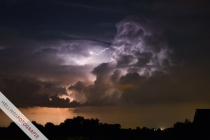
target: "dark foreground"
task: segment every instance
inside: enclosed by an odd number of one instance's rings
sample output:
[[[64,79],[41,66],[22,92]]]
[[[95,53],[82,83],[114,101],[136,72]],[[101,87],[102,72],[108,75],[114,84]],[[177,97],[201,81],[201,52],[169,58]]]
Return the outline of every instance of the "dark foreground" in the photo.
[[[193,123],[188,120],[184,122],[178,122],[173,125],[173,127],[163,130],[144,127],[142,128],[137,127],[136,129],[121,129],[120,124],[109,124],[99,123],[99,119],[85,119],[79,116],[72,119],[67,119],[59,125],[55,125],[52,123],[47,123],[43,126],[34,122],[32,123],[50,140],[186,140],[193,139],[202,140],[206,140],[210,139],[210,124],[197,124]],[[0,128],[0,140],[30,140],[26,134],[14,123],[12,122],[8,127],[4,128]]]

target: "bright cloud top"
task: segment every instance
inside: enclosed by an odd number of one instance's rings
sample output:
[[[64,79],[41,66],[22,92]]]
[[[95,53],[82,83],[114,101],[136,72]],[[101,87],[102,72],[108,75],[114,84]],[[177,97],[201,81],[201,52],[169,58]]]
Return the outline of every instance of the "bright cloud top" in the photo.
[[[126,18],[120,22],[116,25],[117,29],[117,33],[113,41],[111,48],[111,53],[112,59],[116,60],[117,62],[118,67],[129,67],[133,69],[137,69],[134,71],[142,74],[153,75],[151,74],[155,71],[161,71],[163,72],[165,67],[172,65],[174,65],[174,63],[171,57],[171,52],[168,47],[166,38],[165,37],[161,31],[156,30],[144,19],[140,17],[131,17],[133,16]]]

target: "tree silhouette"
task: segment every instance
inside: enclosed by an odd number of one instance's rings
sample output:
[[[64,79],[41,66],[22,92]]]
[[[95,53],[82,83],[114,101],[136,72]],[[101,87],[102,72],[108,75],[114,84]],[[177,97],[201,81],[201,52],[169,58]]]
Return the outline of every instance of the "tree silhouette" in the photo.
[[[122,129],[120,124],[115,124],[99,123],[99,119],[85,119],[81,116],[78,116],[71,119],[67,119],[63,122],[58,125],[54,125],[52,122],[48,122],[43,126],[34,121],[31,122],[50,140],[180,140],[193,139],[195,138],[201,140],[210,138],[209,133],[210,130],[205,126],[205,127],[194,125],[191,121],[187,119],[183,122],[176,122],[173,127],[164,129],[165,130],[144,127],[140,128],[141,127],[136,127],[136,129]],[[13,122],[6,128],[0,128],[0,140],[9,140],[14,139],[29,140],[28,136]]]

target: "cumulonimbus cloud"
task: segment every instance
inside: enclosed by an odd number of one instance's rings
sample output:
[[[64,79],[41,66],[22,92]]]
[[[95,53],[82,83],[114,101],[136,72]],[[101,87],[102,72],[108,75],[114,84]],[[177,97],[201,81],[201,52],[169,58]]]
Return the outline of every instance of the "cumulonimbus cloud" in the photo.
[[[123,98],[126,97],[128,91],[132,92],[133,90],[133,95],[137,96],[141,90],[137,87],[146,83],[150,77],[155,77],[158,75],[163,75],[169,72],[170,67],[177,65],[175,61],[169,46],[168,47],[167,40],[164,35],[160,30],[156,29],[149,24],[144,18],[135,16],[131,16],[124,19],[116,24],[117,29],[117,33],[109,49],[110,49],[111,62],[101,64],[94,68],[92,72],[96,77],[96,79],[92,85],[86,86],[80,81],[68,88],[72,92],[71,96],[74,97],[83,96],[83,102],[105,102],[109,104],[114,104],[127,99]],[[133,98],[136,97],[129,95]]]
[[[151,75],[155,71],[164,71],[167,66],[171,66],[176,64],[175,63],[172,57],[171,58],[172,53],[171,49],[169,47],[166,39],[164,35],[160,30],[156,29],[149,24],[144,18],[135,16],[130,16],[121,21],[117,24],[116,25],[117,29],[117,33],[110,48],[111,55],[112,59],[116,61],[118,66],[119,67],[123,67],[132,69],[136,68],[136,72],[143,74],[147,73],[147,74]]]

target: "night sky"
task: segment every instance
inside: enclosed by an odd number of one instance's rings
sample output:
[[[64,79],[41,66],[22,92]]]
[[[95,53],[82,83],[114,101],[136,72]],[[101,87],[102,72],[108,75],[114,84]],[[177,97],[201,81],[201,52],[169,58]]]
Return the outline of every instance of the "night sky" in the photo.
[[[50,121],[59,125],[64,119],[82,115],[86,118],[97,118],[104,123],[120,123],[123,128],[147,127],[162,128],[171,127],[175,122],[187,119],[193,120],[195,109],[200,108],[210,108],[210,28],[210,0],[179,0],[173,1],[153,0],[42,0],[0,0],[0,91],[30,119],[42,124]],[[8,126],[11,120],[0,110],[0,126]]]

